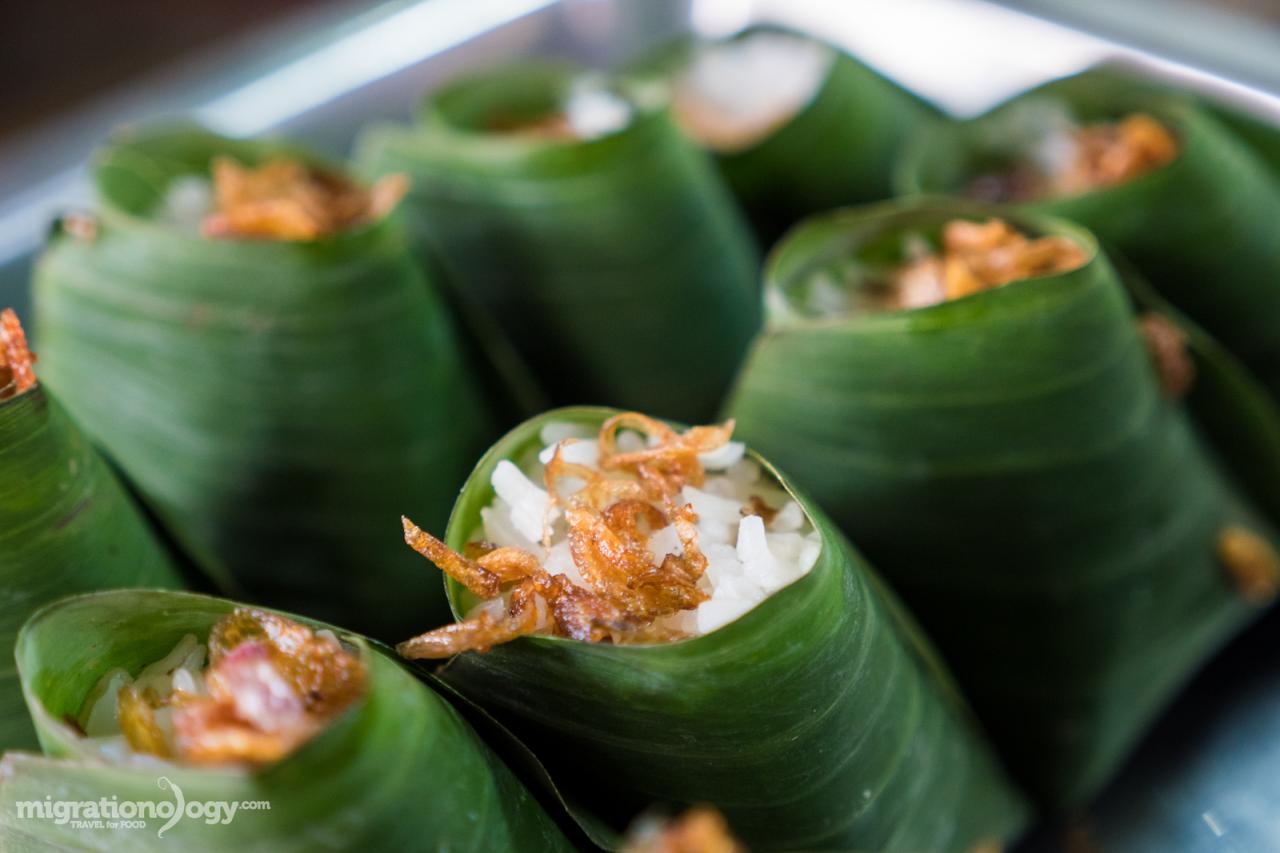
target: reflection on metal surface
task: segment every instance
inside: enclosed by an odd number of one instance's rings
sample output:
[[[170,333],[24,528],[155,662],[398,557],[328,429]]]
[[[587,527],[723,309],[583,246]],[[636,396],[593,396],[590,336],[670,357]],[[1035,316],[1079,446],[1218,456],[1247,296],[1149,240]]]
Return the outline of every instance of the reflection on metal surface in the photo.
[[[1079,70],[1108,57],[1108,44],[1083,34],[981,0],[895,0],[891,3],[866,3],[855,6],[811,0],[757,0],[755,19],[780,23],[823,34],[893,78],[959,116],[974,115],[1031,86]],[[714,6],[719,0],[703,0]]]
[[[1032,86],[1073,73],[1104,60],[1129,64],[1280,122],[1280,97],[1230,80],[1223,76],[984,0],[909,0],[851,5],[814,0],[697,0],[692,14],[695,28],[710,35],[741,28],[743,21],[770,21],[823,35],[959,117],[975,115]]]
[[[347,93],[363,87],[434,55],[466,43],[472,38],[554,4],[557,0],[430,0],[390,14],[252,82],[197,108],[193,113],[196,120],[223,134],[244,136],[262,133]]]

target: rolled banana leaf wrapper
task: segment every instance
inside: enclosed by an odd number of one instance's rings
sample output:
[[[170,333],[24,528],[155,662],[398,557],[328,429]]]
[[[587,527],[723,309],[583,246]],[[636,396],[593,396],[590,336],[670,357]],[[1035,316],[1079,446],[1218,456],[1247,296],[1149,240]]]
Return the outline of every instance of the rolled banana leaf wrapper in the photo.
[[[922,635],[856,552],[817,509],[764,461],[726,438],[731,427],[698,427],[679,436],[671,426],[639,415],[598,408],[570,408],[545,413],[515,428],[482,459],[460,497],[443,543],[406,521],[407,541],[452,575],[448,589],[459,623],[400,644],[407,657],[453,657],[439,673],[445,681],[507,723],[545,762],[563,793],[616,830],[652,806],[715,805],[748,849],[966,850],[1016,837],[1026,817],[1025,804],[1008,782]],[[550,492],[536,484],[539,469]]]
[[[1273,525],[1280,523],[1280,404],[1242,363],[1207,332],[1160,297],[1147,281],[1121,259],[1117,258],[1117,267],[1137,309],[1145,315],[1158,317],[1172,326],[1190,358],[1193,378],[1185,398],[1187,408],[1199,427],[1255,505],[1267,514]]]
[[[655,410],[668,416],[698,419],[713,415],[760,320],[755,251],[748,228],[708,159],[684,138],[664,110],[657,90],[591,76],[561,64],[524,64],[461,80],[429,98],[415,125],[372,127],[358,143],[357,159],[370,175],[391,170],[409,173],[414,183],[406,205],[417,243],[445,266],[451,285],[489,311],[557,403],[589,401]]]
[[[1185,680],[1275,594],[1277,575],[1274,533],[1237,491],[1174,399],[1193,380],[1176,331],[1144,317],[1142,329],[1112,268],[1089,232],[1056,219],[954,200],[923,200],[839,212],[802,225],[777,249],[765,273],[770,316],[727,407],[745,440],[778,462],[877,562],[957,672],[958,680],[1017,773],[1046,804],[1063,809],[1080,805],[1108,778]],[[1012,258],[1014,266],[999,287],[963,288],[945,298],[925,299],[931,269],[945,268],[948,291],[956,282],[951,266],[982,275]],[[992,254],[963,255],[956,238],[1004,235]],[[1047,250],[1069,263],[1020,272],[1016,265]]]
[[[800,217],[837,207],[892,196],[892,166],[902,145],[916,132],[943,119],[934,107],[834,46],[797,32],[770,26],[756,26],[723,40],[686,39],[668,46],[637,64],[633,73],[642,78],[658,78],[668,87],[675,119],[690,138],[713,156],[738,199],[747,208],[761,238],[769,244]]]
[[[165,549],[115,476],[54,398],[35,379],[22,330],[12,310],[0,311],[0,576],[3,580],[4,604],[0,611],[0,648],[10,649],[21,625],[40,605],[67,594],[114,587],[179,587],[183,585]],[[0,667],[0,749],[34,746],[35,734],[23,704],[16,671],[7,655]]]
[[[403,668],[394,656],[365,640],[268,611],[247,610],[225,600],[189,594],[129,590],[67,598],[40,611],[23,629],[16,649],[25,693],[45,754],[7,753],[0,778],[0,834],[6,850],[172,850],[208,851],[357,850],[573,850],[547,814],[447,701]],[[300,711],[296,704],[304,694],[321,708]],[[178,754],[153,754],[173,740]],[[113,690],[119,697],[114,719],[109,706]],[[295,695],[296,681],[308,689]],[[126,734],[103,735],[114,727]]]
[[[1280,343],[1273,331],[1280,320],[1280,251],[1269,224],[1280,218],[1280,184],[1257,153],[1199,102],[1107,71],[1092,71],[1040,87],[969,123],[920,135],[904,154],[897,173],[903,193],[945,193],[1014,203],[1025,209],[1055,214],[1081,223],[1132,261],[1163,297],[1206,329],[1246,364],[1274,394],[1280,393]]]
[[[44,376],[95,441],[106,449],[181,544],[205,569],[228,576],[257,598],[390,636],[424,618],[444,618],[443,594],[417,582],[421,568],[386,542],[406,505],[443,520],[467,469],[465,460],[493,435],[485,396],[459,352],[454,329],[438,295],[417,268],[398,222],[387,215],[398,197],[395,177],[365,190],[307,154],[282,144],[233,140],[184,126],[126,134],[99,152],[94,171],[99,206],[93,217],[66,217],[37,264],[33,283]]]
[[[1268,121],[1251,112],[1225,104],[1213,102],[1205,104],[1216,117],[1251,148],[1258,157],[1266,163],[1274,176],[1280,177],[1280,130],[1274,120]]]

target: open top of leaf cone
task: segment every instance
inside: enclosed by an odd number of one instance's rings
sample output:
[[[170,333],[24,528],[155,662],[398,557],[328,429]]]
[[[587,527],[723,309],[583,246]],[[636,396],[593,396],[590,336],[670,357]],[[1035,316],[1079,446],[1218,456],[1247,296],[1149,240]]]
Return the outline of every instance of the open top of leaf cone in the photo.
[[[174,800],[180,788],[184,800],[270,801],[269,810],[245,810],[223,826],[184,818],[157,837],[151,829],[94,830],[137,849],[157,849],[180,841],[185,849],[310,850],[316,845],[389,851],[422,844],[472,849],[570,849],[547,816],[446,701],[407,672],[394,659],[357,636],[337,631],[368,666],[367,692],[306,743],[280,761],[256,768],[198,767],[145,758],[110,762],[85,741],[67,718],[78,714],[98,679],[117,666],[133,672],[165,656],[183,635],[207,636],[214,623],[237,607],[229,601],[190,594],[130,590],[69,598],[41,610],[22,630],[17,651],[24,691],[48,758],[11,753],[4,759],[6,771],[0,784],[0,830],[59,844],[75,844],[79,830],[54,823],[23,821],[16,804],[55,784],[67,799]],[[330,627],[306,620],[296,620],[317,629]]]
[[[548,423],[579,425],[594,429],[619,412],[608,408],[583,406],[555,409],[536,416],[510,432],[490,449],[474,468],[455,505],[444,540],[450,547],[459,552],[464,551],[472,536],[481,527],[480,511],[494,501],[496,493],[490,481],[497,465],[505,460],[521,465],[532,460],[544,446],[539,434],[541,425]],[[480,599],[454,578],[446,578],[450,604],[455,616],[460,619],[480,603]],[[762,469],[762,477],[770,480],[793,500],[800,500],[782,478],[767,462],[748,450],[749,455]],[[731,624],[710,633],[684,638],[626,643],[627,647],[639,646],[655,648],[692,642],[714,636],[729,628]],[[578,643],[566,637],[538,634],[524,639]],[[801,503],[808,524],[820,529]],[[633,429],[634,425],[623,421],[621,430]],[[749,618],[753,610],[740,618]],[[729,423],[726,436],[733,427]],[[596,441],[594,436],[583,440]],[[774,595],[786,591],[784,587]]]
[[[167,228],[177,236],[209,240],[310,242],[366,230],[388,215],[404,190],[404,178],[396,178],[396,186],[376,184],[367,191],[339,165],[286,140],[256,140],[222,137],[194,124],[171,124],[119,131],[95,156],[93,175],[102,217],[122,216]],[[70,226],[83,238],[92,239],[93,219],[73,218]],[[226,204],[237,202],[243,215],[238,219]],[[246,210],[255,195],[260,210]],[[237,223],[252,230],[237,233]]]
[[[766,332],[790,330],[832,331],[855,321],[867,320],[891,328],[926,328],[984,316],[992,299],[1053,301],[1058,298],[1048,280],[1059,275],[1078,277],[1102,252],[1095,237],[1087,230],[1067,222],[1005,206],[943,197],[926,197],[834,211],[805,220],[774,247],[767,260],[765,282]],[[958,298],[951,296],[917,308],[889,305],[878,293],[883,275],[892,273],[916,260],[915,252],[943,253],[945,229],[954,223],[999,224],[1029,240],[1062,240],[1079,251],[1065,270],[990,286]],[[833,303],[823,300],[818,288],[835,288],[846,300]],[[1047,281],[1030,287],[1022,286],[1037,279]]]
[[[897,191],[907,195],[932,194],[966,195],[975,180],[985,174],[999,173],[1028,156],[1041,137],[1055,130],[1054,120],[1068,119],[1078,127],[1100,122],[1117,122],[1136,114],[1149,115],[1173,135],[1179,147],[1173,162],[1184,155],[1187,147],[1196,148],[1195,126],[1202,118],[1191,98],[1171,90],[1160,90],[1134,83],[1132,78],[1105,72],[1091,71],[1050,82],[1016,96],[979,117],[916,135],[896,161],[894,178]],[[1125,192],[1129,183],[1148,181],[1158,168],[1117,185],[1098,187],[1080,194],[1044,196],[1018,203],[1060,210],[1078,198]]]
[[[664,100],[657,86],[597,72],[566,60],[529,59],[466,75],[426,95],[415,114],[415,123],[409,126],[377,125],[363,137],[358,150],[377,146],[372,140],[384,135],[443,159],[466,175],[471,163],[483,173],[544,178],[569,177],[609,167],[620,154],[651,136],[642,129],[662,121]],[[548,128],[548,123],[567,110],[576,94],[606,98],[622,112],[588,132],[576,132],[566,124]]]
[[[837,61],[854,61],[833,46],[810,35],[776,25],[756,25],[723,38],[682,37],[667,43],[631,63],[626,72],[633,79],[661,82],[677,121],[698,144],[721,157],[734,157],[766,145],[773,136],[784,131],[788,124],[796,121],[820,99],[825,88],[830,85]],[[693,112],[694,103],[684,103],[682,87],[686,85],[686,75],[702,53],[720,48],[739,48],[757,40],[764,40],[767,48],[772,38],[777,45],[805,52],[806,68],[812,75],[804,80],[805,86],[796,85],[784,100],[768,121],[759,121],[751,132],[742,134],[740,138],[719,140],[705,138],[683,118],[686,111]],[[790,69],[774,67],[774,72],[787,73]],[[762,92],[763,97],[776,93]],[[801,96],[801,88],[808,91]]]

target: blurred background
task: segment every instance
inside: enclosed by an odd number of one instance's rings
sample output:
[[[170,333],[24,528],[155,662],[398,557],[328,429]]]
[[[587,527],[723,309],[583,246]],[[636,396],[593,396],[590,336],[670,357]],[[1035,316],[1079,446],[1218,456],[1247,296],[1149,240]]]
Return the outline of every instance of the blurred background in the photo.
[[[1273,93],[1280,92],[1280,4],[1272,0],[1028,0],[1000,3],[978,0],[390,0],[384,3],[353,0],[117,0],[108,4],[47,0],[41,3],[0,3],[0,214],[0,299],[18,302],[28,260],[53,215],[87,202],[82,166],[96,143],[122,123],[167,116],[191,116],[231,136],[284,130],[303,135],[313,145],[341,155],[359,125],[373,118],[406,115],[422,90],[466,68],[529,52],[566,54],[598,66],[618,60],[679,31],[728,32],[760,19],[816,30],[957,115],[972,115],[1031,85],[1116,56],[1141,63],[1265,115],[1280,116]]]
[[[327,26],[376,10],[409,5],[351,0],[193,0],[180,4],[156,0],[116,0],[111,3],[86,3],[73,0],[48,0],[38,4],[5,4],[0,10],[0,100],[7,107],[0,115],[0,140],[18,133],[67,110],[73,110],[109,90],[138,80],[163,69],[269,30],[274,37]],[[1025,0],[1001,4],[1184,59],[1200,59],[1211,67],[1272,88],[1280,81],[1280,3],[1270,0]],[[876,18],[875,3],[839,3],[851,17]],[[766,7],[780,4],[737,2],[717,5]],[[613,5],[581,0],[569,0],[568,6]],[[681,6],[658,0],[632,0],[643,4]],[[486,0],[472,0],[475,6],[486,6]]]

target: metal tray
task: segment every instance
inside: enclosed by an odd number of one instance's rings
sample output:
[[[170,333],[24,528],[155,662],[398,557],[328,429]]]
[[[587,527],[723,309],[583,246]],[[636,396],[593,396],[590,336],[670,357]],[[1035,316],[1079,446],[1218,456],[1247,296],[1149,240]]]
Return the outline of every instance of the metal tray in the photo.
[[[555,53],[603,67],[685,31],[724,35],[759,20],[786,24],[828,38],[958,116],[973,115],[1028,87],[1102,61],[1119,61],[1180,83],[1280,124],[1280,97],[1206,69],[1202,51],[1194,67],[1171,50],[1160,54],[982,0],[901,0],[873,3],[819,0],[400,0],[367,9],[337,9],[293,19],[96,103],[0,147],[0,302],[25,310],[30,263],[54,215],[90,202],[84,164],[93,147],[115,127],[139,120],[182,115],[229,134],[289,133],[335,155],[344,155],[359,127],[372,119],[406,117],[422,92],[457,74],[522,55]],[[1280,618],[1274,616],[1243,636],[1202,674],[1150,735],[1129,765],[1072,831],[1077,842],[1086,835],[1105,851],[1280,851],[1280,654]],[[1043,829],[1025,845],[1031,850],[1053,850],[1062,844],[1061,828]],[[1239,68],[1239,55],[1216,66]]]

